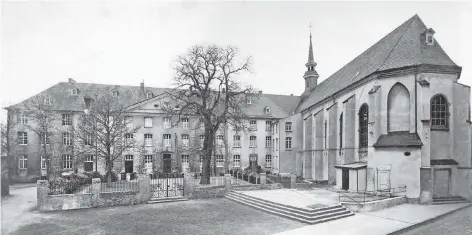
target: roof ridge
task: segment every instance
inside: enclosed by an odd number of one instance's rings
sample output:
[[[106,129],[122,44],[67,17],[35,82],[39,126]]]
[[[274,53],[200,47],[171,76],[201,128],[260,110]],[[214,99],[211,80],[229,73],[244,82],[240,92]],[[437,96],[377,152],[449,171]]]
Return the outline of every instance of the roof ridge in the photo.
[[[383,61],[377,68],[373,73],[377,72],[385,63],[399,43],[405,34],[406,32],[410,27],[412,23],[415,18],[419,18],[419,17],[416,13],[414,16],[409,19],[409,22],[407,27],[405,27],[405,29],[401,35],[398,39],[397,41]]]

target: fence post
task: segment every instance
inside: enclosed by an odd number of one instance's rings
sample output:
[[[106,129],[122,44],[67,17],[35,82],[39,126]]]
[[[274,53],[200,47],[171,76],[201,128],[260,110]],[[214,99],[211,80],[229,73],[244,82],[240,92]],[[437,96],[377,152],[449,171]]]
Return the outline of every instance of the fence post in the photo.
[[[267,177],[266,173],[260,173],[260,183],[261,185],[265,185],[267,181]]]
[[[91,205],[92,207],[96,207],[100,204],[99,200],[100,202],[101,183],[101,179],[99,178],[94,178],[92,179],[91,194]]]
[[[47,196],[49,192],[49,182],[46,180],[38,180],[37,183],[37,206],[38,210],[42,211],[47,209],[42,207],[44,207],[48,204],[47,201]]]
[[[225,174],[224,177],[224,181],[225,189],[227,190],[231,190],[231,178],[232,178],[230,174]]]
[[[185,172],[184,175],[183,183],[184,185],[184,194],[183,196],[189,197],[192,193],[194,190],[194,182],[195,180],[193,176],[194,176],[194,173],[190,172]]]
[[[290,188],[296,188],[296,175],[294,174],[290,174]]]
[[[139,182],[139,188],[140,200],[142,200],[142,202],[150,200],[152,196],[151,189],[151,183],[149,175],[145,174],[138,176]]]

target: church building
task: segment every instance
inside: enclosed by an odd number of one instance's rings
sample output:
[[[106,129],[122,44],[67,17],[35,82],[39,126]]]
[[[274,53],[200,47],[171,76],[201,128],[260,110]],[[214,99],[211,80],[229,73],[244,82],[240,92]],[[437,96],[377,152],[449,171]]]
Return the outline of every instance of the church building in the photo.
[[[472,194],[472,172],[470,102],[470,87],[459,82],[462,68],[454,63],[435,38],[435,31],[425,25],[419,17],[415,15],[322,82],[318,83],[319,76],[316,70],[310,34],[309,56],[304,77],[305,89],[292,116],[279,120],[279,125],[283,126],[290,122],[291,132],[283,132],[292,142],[290,149],[280,148],[280,172],[295,172],[307,179],[330,184],[335,184],[337,188],[352,191],[388,191],[392,189],[404,190],[409,201],[424,203],[431,203],[433,196],[461,196],[470,199]]]

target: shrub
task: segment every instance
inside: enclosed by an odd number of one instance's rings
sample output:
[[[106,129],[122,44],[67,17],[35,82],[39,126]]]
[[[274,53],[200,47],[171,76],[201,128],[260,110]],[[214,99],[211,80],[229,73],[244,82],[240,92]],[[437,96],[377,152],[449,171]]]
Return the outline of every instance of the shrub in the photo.
[[[94,172],[84,172],[86,173],[83,173],[91,179],[96,178],[98,178],[102,179],[102,175],[97,171],[92,171]]]
[[[108,171],[105,175],[101,176],[101,181],[104,182],[108,182],[108,175],[111,173],[111,182],[115,182],[118,181],[118,175],[113,171],[112,171],[109,173]]]

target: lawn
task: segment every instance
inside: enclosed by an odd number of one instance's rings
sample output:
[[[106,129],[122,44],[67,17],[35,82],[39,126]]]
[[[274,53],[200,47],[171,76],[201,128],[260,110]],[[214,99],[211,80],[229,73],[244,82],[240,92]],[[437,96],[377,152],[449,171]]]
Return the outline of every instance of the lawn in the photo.
[[[90,209],[48,213],[44,213],[45,218],[33,223],[23,225],[11,234],[127,234],[221,234],[271,234],[301,227],[305,224],[261,212],[224,199],[216,199],[212,200],[193,200],[189,201],[159,204],[146,204],[140,205]]]

